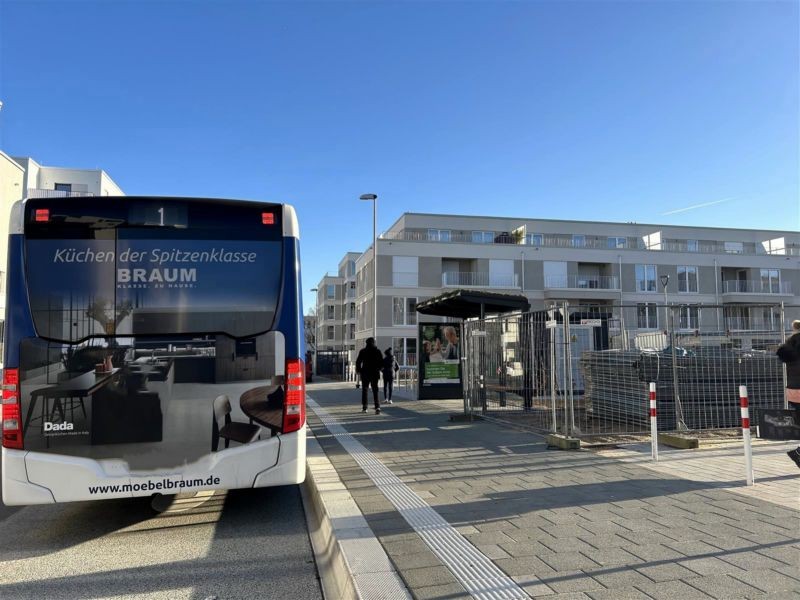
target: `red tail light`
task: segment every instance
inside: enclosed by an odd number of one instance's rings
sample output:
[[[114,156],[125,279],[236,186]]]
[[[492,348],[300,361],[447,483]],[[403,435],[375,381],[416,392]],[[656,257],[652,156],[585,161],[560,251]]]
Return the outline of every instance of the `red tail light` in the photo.
[[[2,400],[2,444],[4,448],[23,449],[23,442],[21,416],[21,408],[19,396],[19,373],[18,369],[5,369],[3,373]]]
[[[296,431],[302,428],[305,422],[306,415],[305,398],[305,367],[304,362],[300,359],[290,359],[286,361],[286,380],[283,415],[283,425],[282,432],[285,433]]]
[[[275,220],[275,216],[274,213],[266,212],[262,212],[262,224],[265,225],[274,225]]]
[[[44,209],[35,209],[34,218],[36,222],[49,222],[49,209]]]

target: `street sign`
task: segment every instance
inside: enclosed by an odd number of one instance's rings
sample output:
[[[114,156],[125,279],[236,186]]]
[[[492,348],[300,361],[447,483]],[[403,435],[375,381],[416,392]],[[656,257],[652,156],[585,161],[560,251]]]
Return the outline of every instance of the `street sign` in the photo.
[[[602,320],[600,319],[581,319],[580,324],[586,326],[596,327],[600,327],[602,324]]]
[[[474,337],[485,337],[487,334],[487,332],[483,330],[473,330],[470,334]]]
[[[556,320],[549,320],[545,322],[545,324],[546,328],[551,329],[553,329],[557,327],[558,323]]]

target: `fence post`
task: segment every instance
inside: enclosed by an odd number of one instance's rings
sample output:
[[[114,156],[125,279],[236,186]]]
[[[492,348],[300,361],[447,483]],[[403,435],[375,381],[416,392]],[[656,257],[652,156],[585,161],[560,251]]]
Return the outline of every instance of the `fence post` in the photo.
[[[649,403],[650,413],[651,435],[651,454],[653,462],[658,462],[658,443],[657,420],[656,397],[656,382],[650,382],[649,387]]]
[[[780,319],[781,341],[782,344],[786,342],[786,331],[785,308],[783,300],[780,304]],[[786,363],[782,363],[783,388],[784,392],[784,410],[789,410],[789,405],[787,391],[787,367]]]
[[[575,426],[574,421],[573,377],[572,364],[572,348],[569,317],[570,319],[569,302],[564,300],[564,335],[565,349],[564,347],[566,392],[565,401],[565,434],[572,437]]]
[[[741,416],[741,423],[743,438],[745,460],[746,480],[748,486],[754,486],[754,478],[752,460],[751,437],[749,411],[748,391],[746,386],[740,385],[739,389]]]

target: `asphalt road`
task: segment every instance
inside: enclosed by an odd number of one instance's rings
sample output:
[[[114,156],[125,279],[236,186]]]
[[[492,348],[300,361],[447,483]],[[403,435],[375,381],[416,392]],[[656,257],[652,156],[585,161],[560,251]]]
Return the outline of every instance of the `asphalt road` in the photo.
[[[146,598],[155,599],[227,600],[244,598],[313,600],[322,598],[298,486],[222,492],[205,499],[185,501],[160,514],[153,511],[149,499],[116,500],[27,507],[0,507],[0,599]]]

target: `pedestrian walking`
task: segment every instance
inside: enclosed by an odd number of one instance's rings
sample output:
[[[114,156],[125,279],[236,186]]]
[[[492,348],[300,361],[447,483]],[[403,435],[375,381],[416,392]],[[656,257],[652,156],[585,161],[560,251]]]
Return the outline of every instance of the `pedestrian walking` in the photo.
[[[383,387],[384,399],[387,404],[392,404],[392,398],[393,384],[395,373],[399,370],[399,366],[392,352],[392,348],[387,348],[384,353],[382,368],[383,382]]]
[[[362,413],[367,413],[367,404],[368,388],[371,387],[373,393],[375,414],[380,414],[380,405],[378,389],[378,382],[383,362],[383,357],[381,352],[376,346],[374,338],[371,337],[366,340],[366,346],[360,350],[356,360],[356,372],[360,379],[362,390]]]
[[[786,340],[786,342],[779,347],[776,353],[781,361],[786,364],[787,382],[787,387],[786,392],[789,406],[793,408],[795,424],[800,428],[800,320],[794,320],[792,323],[793,335]],[[788,452],[788,456],[794,461],[796,465],[800,468],[800,446],[797,448]]]

